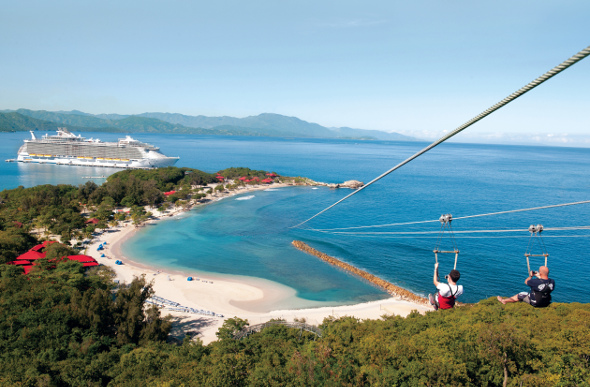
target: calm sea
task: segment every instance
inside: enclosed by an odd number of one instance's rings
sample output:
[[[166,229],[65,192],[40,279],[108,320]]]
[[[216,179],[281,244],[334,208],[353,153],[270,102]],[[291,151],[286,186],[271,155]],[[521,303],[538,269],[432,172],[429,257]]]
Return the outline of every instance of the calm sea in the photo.
[[[432,292],[433,249],[450,250],[456,246],[460,251],[457,267],[466,292],[461,301],[472,302],[499,294],[507,296],[526,289],[523,283],[527,271],[525,253],[542,254],[539,238],[530,240],[529,224],[542,224],[546,229],[588,226],[590,222],[590,204],[453,220],[454,244],[446,232],[439,241],[440,222],[433,222],[374,228],[355,227],[437,220],[441,214],[452,214],[453,218],[581,201],[590,199],[590,149],[460,144],[441,145],[299,228],[291,228],[351,192],[345,189],[298,187],[256,192],[226,199],[193,210],[185,216],[147,227],[123,246],[125,253],[147,264],[191,273],[204,272],[261,277],[295,288],[300,298],[332,305],[379,299],[386,297],[379,289],[292,248],[290,244],[293,239],[302,240],[317,249],[422,295]],[[427,143],[363,142],[343,140],[316,140],[137,134],[135,138],[160,146],[165,155],[181,157],[177,165],[213,172],[230,167],[244,167],[274,171],[283,175],[309,177],[318,181],[337,183],[352,179],[368,182],[424,147]],[[586,280],[590,267],[587,254],[590,230],[545,230],[541,235],[545,250],[549,253],[548,264],[557,283],[554,300],[562,302],[589,302],[590,282]],[[116,172],[110,169],[2,163],[0,189],[56,183],[83,184],[89,176],[96,177]],[[0,153],[3,159],[13,158],[27,133],[1,133]],[[446,273],[452,268],[454,255],[440,253],[441,270]],[[86,137],[114,140],[122,135],[87,132]],[[534,268],[543,262],[543,257],[531,257]],[[349,228],[345,230],[316,231],[335,228]]]

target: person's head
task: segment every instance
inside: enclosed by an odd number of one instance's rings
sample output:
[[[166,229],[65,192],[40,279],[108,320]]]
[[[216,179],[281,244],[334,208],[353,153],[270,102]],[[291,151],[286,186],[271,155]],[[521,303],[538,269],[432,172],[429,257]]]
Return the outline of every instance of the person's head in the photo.
[[[453,269],[449,274],[449,279],[456,283],[460,278],[460,272],[457,270]]]
[[[549,270],[546,266],[540,266],[538,271],[540,276],[543,278],[548,278]]]

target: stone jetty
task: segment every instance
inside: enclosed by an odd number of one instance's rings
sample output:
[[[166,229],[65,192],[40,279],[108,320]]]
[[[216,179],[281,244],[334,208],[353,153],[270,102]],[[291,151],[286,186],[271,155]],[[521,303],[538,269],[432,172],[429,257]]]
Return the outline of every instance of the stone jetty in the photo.
[[[292,243],[294,247],[304,252],[322,259],[322,260],[358,276],[383,289],[393,296],[398,297],[404,300],[425,304],[428,304],[428,300],[409,291],[384,280],[376,276],[355,267],[336,258],[332,257],[313,248],[303,242],[295,240]]]

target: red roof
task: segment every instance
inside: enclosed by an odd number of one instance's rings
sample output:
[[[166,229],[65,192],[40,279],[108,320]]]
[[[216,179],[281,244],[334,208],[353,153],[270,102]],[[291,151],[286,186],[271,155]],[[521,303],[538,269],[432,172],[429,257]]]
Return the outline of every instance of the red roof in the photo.
[[[91,218],[89,219],[84,223],[87,224],[98,224],[99,222],[99,220],[95,218]]]
[[[82,263],[83,267],[88,267],[99,266],[99,263],[95,261],[93,262],[84,262]]]
[[[30,261],[26,260],[14,260],[16,261],[11,261],[6,263],[6,264],[11,265],[15,265],[19,266],[24,265],[30,265],[31,263]]]
[[[243,181],[248,179],[247,178],[247,177],[243,176],[238,179]]]
[[[72,261],[78,261],[83,263],[90,262],[96,262],[96,261],[93,257],[85,255],[69,255],[71,256],[67,256],[66,258]]]
[[[164,195],[168,196],[173,194],[177,192],[174,190],[170,190],[172,191],[164,192]]]
[[[46,247],[50,244],[54,243],[58,243],[55,241],[44,241],[44,242],[40,244],[35,246],[28,251],[38,251]]]
[[[31,250],[21,255],[16,259],[19,260],[28,260],[26,261],[36,260],[41,258],[45,258],[45,253],[41,253],[37,251],[36,251]]]
[[[22,266],[24,270],[24,274],[27,274],[32,270],[33,266],[31,265],[24,265],[26,266]]]

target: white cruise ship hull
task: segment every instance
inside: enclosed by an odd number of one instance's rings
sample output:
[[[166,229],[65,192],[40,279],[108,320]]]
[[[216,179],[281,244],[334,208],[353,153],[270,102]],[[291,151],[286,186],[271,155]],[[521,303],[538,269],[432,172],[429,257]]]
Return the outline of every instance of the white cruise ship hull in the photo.
[[[42,139],[36,138],[35,134],[31,131],[32,139],[26,140],[19,150],[16,161],[18,162],[63,165],[120,168],[127,169],[141,169],[156,168],[172,166],[178,161],[179,157],[168,157],[159,152],[159,148],[135,140],[128,136],[116,142],[102,142],[98,140],[87,140],[82,137],[74,135],[64,128],[60,128],[56,136],[45,135]]]
[[[178,161],[179,157],[165,157],[150,159],[133,160],[129,159],[115,159],[107,160],[99,158],[79,157],[61,157],[49,155],[37,156],[33,156],[27,153],[20,153],[15,161],[19,162],[30,163],[48,164],[95,167],[106,167],[130,169],[135,169],[158,168],[172,166]]]

